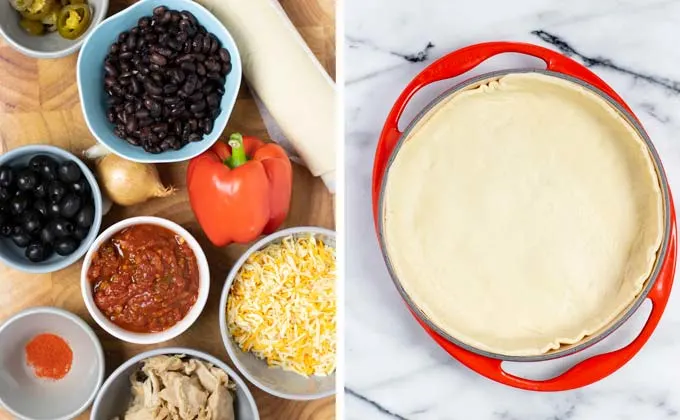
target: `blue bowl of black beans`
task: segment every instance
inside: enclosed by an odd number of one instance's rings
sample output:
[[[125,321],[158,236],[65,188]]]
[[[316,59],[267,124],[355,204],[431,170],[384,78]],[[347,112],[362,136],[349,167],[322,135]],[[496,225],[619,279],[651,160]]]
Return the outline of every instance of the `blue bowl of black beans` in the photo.
[[[96,179],[88,167],[74,155],[58,147],[43,145],[29,145],[12,150],[0,156],[0,261],[13,268],[30,273],[49,273],[68,267],[82,257],[93,243],[100,229],[102,218],[102,197]]]
[[[113,152],[129,160],[148,163],[173,162],[189,160],[210,148],[223,132],[235,104],[241,82],[242,72],[241,60],[234,40],[222,23],[201,5],[189,0],[144,0],[104,20],[91,34],[83,45],[77,63],[78,86],[85,120],[96,139]]]

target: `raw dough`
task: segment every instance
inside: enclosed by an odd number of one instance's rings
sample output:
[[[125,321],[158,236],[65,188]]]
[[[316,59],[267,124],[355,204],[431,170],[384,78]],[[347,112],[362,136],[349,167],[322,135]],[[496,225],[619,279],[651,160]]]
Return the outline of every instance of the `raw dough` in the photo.
[[[536,73],[515,73],[448,97],[418,122],[398,152],[388,172],[384,200],[384,232],[387,252],[395,273],[411,300],[433,323],[454,338],[482,350],[507,355],[536,355],[579,341],[611,322],[637,297],[653,268],[663,235],[663,204],[659,181],[646,145],[629,123],[612,106],[591,91],[562,78]]]
[[[244,76],[260,98],[314,175],[321,176],[328,186],[335,184],[336,105],[335,85],[296,29],[277,0],[199,0],[198,2],[212,12],[226,27],[234,37],[242,59]]]

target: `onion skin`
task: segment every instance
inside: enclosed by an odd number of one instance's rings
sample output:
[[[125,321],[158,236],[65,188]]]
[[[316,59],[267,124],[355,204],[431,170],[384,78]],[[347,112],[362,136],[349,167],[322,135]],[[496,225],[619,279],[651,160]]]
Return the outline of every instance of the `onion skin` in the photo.
[[[155,165],[129,161],[114,154],[108,154],[97,160],[96,165],[97,174],[102,188],[108,197],[115,203],[122,206],[130,206],[144,202],[151,198],[169,196],[177,192],[174,187],[164,187],[161,182]]]

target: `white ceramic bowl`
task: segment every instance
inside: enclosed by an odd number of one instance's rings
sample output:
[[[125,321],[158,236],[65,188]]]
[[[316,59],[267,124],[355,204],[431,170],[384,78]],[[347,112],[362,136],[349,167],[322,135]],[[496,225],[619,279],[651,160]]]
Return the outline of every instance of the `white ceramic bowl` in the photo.
[[[243,379],[225,363],[209,354],[189,348],[161,348],[139,354],[127,361],[112,373],[102,387],[94,402],[91,413],[91,420],[108,420],[123,414],[131,399],[130,375],[140,368],[143,360],[160,355],[184,355],[205,361],[225,371],[229,377],[236,385],[234,402],[235,418],[239,420],[259,420],[259,415],[256,403],[251,393]]]
[[[271,244],[280,242],[284,238],[290,236],[303,236],[307,237],[311,234],[324,241],[328,246],[336,247],[335,232],[327,229],[315,227],[294,227],[275,232],[252,245],[239,259],[232,268],[226,280],[222,293],[220,303],[220,329],[225,347],[231,359],[239,370],[248,380],[261,389],[268,393],[281,398],[292,400],[312,400],[327,397],[335,394],[335,373],[325,377],[306,377],[282,369],[269,367],[265,361],[256,357],[251,353],[242,351],[232,338],[228,329],[226,315],[227,300],[234,280],[239,271],[251,254]]]
[[[197,319],[205,306],[209,294],[210,280],[209,268],[206,257],[201,247],[192,235],[178,224],[163,218],[146,216],[140,216],[125,219],[111,226],[99,235],[86,255],[83,264],[81,272],[81,290],[86,307],[96,322],[106,331],[118,339],[135,344],[155,344],[170,340],[178,336],[188,329]],[[92,287],[87,277],[94,252],[107,240],[123,229],[138,224],[151,224],[160,226],[170,230],[184,238],[195,254],[199,270],[199,291],[197,301],[184,318],[172,327],[162,332],[150,333],[139,333],[126,330],[113,323],[99,310],[94,301]]]
[[[82,320],[69,312],[57,308],[37,307],[25,310],[13,316],[0,327],[0,396],[0,403],[16,418],[30,420],[62,420],[74,418],[87,409],[94,399],[103,381],[105,367],[103,350],[97,337],[89,326]],[[71,369],[65,377],[57,381],[41,379],[35,376],[25,360],[25,346],[32,338],[41,333],[53,333],[65,339],[73,351],[73,360]]]
[[[25,55],[41,59],[50,59],[64,57],[74,53],[79,49],[84,41],[98,24],[104,20],[108,10],[109,0],[88,0],[92,13],[92,20],[86,32],[75,40],[65,39],[55,32],[40,36],[33,36],[28,34],[19,26],[20,16],[12,7],[8,0],[0,1],[0,33],[10,46]]]

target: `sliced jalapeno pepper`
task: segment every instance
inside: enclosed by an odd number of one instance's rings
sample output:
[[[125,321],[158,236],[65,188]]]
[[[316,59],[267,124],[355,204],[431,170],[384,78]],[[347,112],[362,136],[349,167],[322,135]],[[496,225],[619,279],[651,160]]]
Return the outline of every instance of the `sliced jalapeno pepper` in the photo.
[[[10,3],[15,10],[19,12],[20,12],[24,11],[30,7],[33,1],[31,0],[10,0]]]
[[[26,19],[34,21],[40,21],[44,18],[48,16],[52,10],[55,4],[55,0],[34,0],[28,8],[20,13]]]
[[[57,22],[59,11],[60,10],[53,10],[50,14],[41,20],[41,22],[45,27],[45,29],[49,32],[53,32],[57,30]]]
[[[44,26],[40,21],[29,20],[25,18],[22,18],[19,23],[22,28],[28,33],[36,36],[44,34]]]
[[[61,36],[67,39],[76,39],[86,31],[91,21],[91,14],[89,6],[86,4],[71,4],[62,8],[57,19],[57,30]]]

